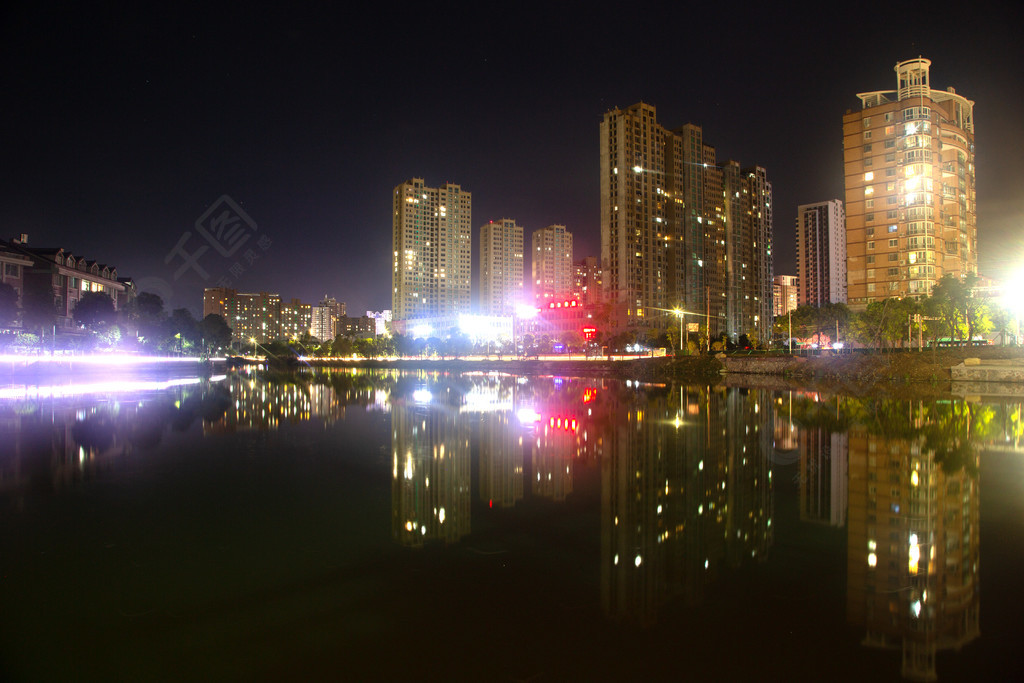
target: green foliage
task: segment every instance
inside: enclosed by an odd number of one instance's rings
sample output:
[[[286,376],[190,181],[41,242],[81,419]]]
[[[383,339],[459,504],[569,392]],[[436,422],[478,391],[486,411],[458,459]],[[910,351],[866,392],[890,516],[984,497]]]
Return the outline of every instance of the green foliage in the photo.
[[[5,283],[0,283],[0,326],[3,326],[14,323],[17,319],[18,311],[18,298],[16,290],[11,286]]]
[[[232,330],[221,315],[211,313],[206,316],[198,324],[198,333],[206,349],[211,351],[221,348],[225,348],[229,346],[232,338]]]
[[[104,292],[94,292],[90,291],[82,294],[72,312],[75,322],[91,330],[95,330],[100,327],[112,324],[116,319],[116,312],[112,298]]]
[[[22,299],[22,316],[23,326],[27,331],[38,332],[41,336],[43,331],[49,331],[56,319],[55,300],[52,289],[48,286],[41,287],[26,287]]]

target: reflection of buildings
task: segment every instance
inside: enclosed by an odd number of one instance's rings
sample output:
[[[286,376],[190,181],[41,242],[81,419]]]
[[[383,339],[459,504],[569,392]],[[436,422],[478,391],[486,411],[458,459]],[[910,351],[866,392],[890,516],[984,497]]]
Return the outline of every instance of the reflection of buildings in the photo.
[[[392,530],[394,538],[405,545],[420,546],[427,540],[457,541],[470,532],[471,469],[470,464],[470,432],[469,421],[460,416],[459,412],[443,406],[416,403],[414,399],[404,399],[392,405]]]
[[[267,380],[262,377],[234,375],[226,381],[230,387],[230,404],[225,412],[216,420],[204,424],[204,430],[210,433],[227,433],[252,429],[277,429],[283,424],[296,424],[314,419],[321,419],[330,424],[344,415],[345,405],[357,401],[353,396],[340,397],[333,387],[315,383],[305,384],[289,384]],[[370,401],[372,390],[367,389],[364,402]]]
[[[857,430],[849,434],[848,620],[865,628],[864,645],[902,650],[902,675],[915,680],[936,680],[935,659],[940,650],[960,647],[979,636],[979,586],[978,582],[979,500],[977,480],[962,469],[954,474],[944,473],[931,450],[922,452],[920,442],[888,438]]]
[[[480,417],[479,458],[479,498],[491,507],[512,507],[523,498],[523,437],[516,416],[510,411],[482,413]]]
[[[131,461],[130,456],[137,452],[148,452],[159,444],[168,428],[183,431],[195,422],[218,413],[226,405],[227,393],[219,383],[204,382],[195,377],[180,385],[158,390],[144,389],[106,390],[100,395],[89,393],[58,398],[15,400],[0,400],[0,431],[6,438],[0,440],[0,494],[11,494],[17,508],[22,506],[25,494],[32,490],[56,490],[95,478]],[[60,385],[63,390],[71,389],[75,385]]]
[[[833,526],[842,527],[846,524],[847,504],[847,479],[848,435],[844,433],[832,433],[820,426],[800,429],[800,520],[811,522],[818,522]]]
[[[530,440],[530,450],[532,469],[532,474],[530,483],[532,495],[551,499],[557,501],[562,501],[573,491],[573,457],[576,451],[575,445],[577,433],[581,426],[576,418],[551,416],[537,424],[534,433],[525,436]]]
[[[773,507],[769,461],[773,416],[767,396],[761,392],[732,389],[715,390],[681,389],[678,405],[669,396],[648,396],[645,401],[622,400],[610,412],[618,417],[605,438],[606,459],[602,462],[602,531],[601,566],[603,607],[612,616],[625,616],[643,623],[653,622],[662,603],[681,596],[690,601],[699,600],[705,584],[725,565],[736,566],[747,560],[764,558],[772,542],[771,518]]]

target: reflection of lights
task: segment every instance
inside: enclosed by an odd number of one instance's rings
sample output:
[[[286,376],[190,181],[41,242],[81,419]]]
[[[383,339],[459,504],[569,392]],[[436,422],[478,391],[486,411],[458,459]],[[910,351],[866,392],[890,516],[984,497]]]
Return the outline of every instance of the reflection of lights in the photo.
[[[445,514],[445,508],[441,507],[438,513],[438,515],[439,523],[443,524],[445,520],[446,515]]]
[[[8,387],[0,390],[0,399],[25,399],[54,398],[96,393],[111,393],[141,391],[155,391],[164,390],[170,387],[197,384],[201,381],[200,378],[184,378],[162,381],[112,381],[89,383],[76,383],[64,385],[32,386]]]
[[[916,574],[918,571],[918,566],[920,558],[920,550],[918,542],[918,536],[915,534],[911,534],[909,540],[908,565],[908,569],[911,574]]]
[[[917,618],[920,616],[921,608],[921,600],[916,600],[911,603],[911,611],[914,617]]]
[[[868,555],[867,559],[868,563],[868,566],[874,568],[877,564],[877,555],[873,552]]]
[[[637,555],[635,558],[634,563],[636,567],[639,567],[642,563],[642,559],[640,555]]]
[[[432,398],[432,393],[427,389],[424,388],[415,390],[412,395],[415,402],[418,403],[429,403]]]
[[[9,363],[28,363],[33,365],[44,364],[68,364],[98,366],[129,366],[146,364],[181,363],[197,364],[202,360],[197,357],[164,357],[138,356],[126,354],[113,354],[70,356],[31,356],[12,354],[0,354],[0,362]]]

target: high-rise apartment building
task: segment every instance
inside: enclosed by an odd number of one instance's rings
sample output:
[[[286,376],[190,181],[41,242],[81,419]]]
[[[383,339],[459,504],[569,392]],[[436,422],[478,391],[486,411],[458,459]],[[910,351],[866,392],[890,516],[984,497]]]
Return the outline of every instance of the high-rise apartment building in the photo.
[[[847,303],[846,244],[845,219],[842,202],[837,199],[818,203],[801,205],[797,209],[796,230],[796,240],[799,287],[799,304],[818,306],[828,303]]]
[[[326,295],[316,306],[311,306],[311,335],[322,341],[329,341],[334,339],[338,332],[337,327],[337,321],[346,314],[346,304]]]
[[[247,344],[252,338],[261,343],[283,338],[281,313],[282,309],[280,295],[275,293],[242,293],[230,288],[217,287],[204,289],[204,317],[212,313],[221,316],[232,330],[232,343]]]
[[[862,109],[843,116],[846,203],[848,292],[850,306],[857,309],[889,297],[926,295],[945,273],[960,276],[977,272],[977,250],[973,102],[956,93],[954,89],[933,90],[930,85],[930,59],[918,58],[896,63],[897,89],[859,93]]]
[[[592,256],[588,256],[577,262],[574,267],[573,297],[585,306],[593,306],[603,301],[603,272],[599,258]]]
[[[765,168],[743,168],[735,161],[718,166],[714,148],[705,144],[701,127],[690,124],[672,132],[657,123],[655,107],[640,102],[628,108],[608,111],[601,125],[601,200],[602,262],[606,300],[612,304],[613,325],[618,328],[640,325],[659,329],[669,326],[665,309],[682,308],[707,321],[711,337],[755,333],[767,340],[772,325],[772,193]]]
[[[392,309],[395,320],[459,315],[470,311],[471,245],[471,193],[463,190],[459,185],[448,183],[439,188],[427,188],[422,178],[414,178],[396,186],[393,196],[393,280]]]
[[[773,300],[774,314],[776,317],[785,315],[790,311],[795,310],[798,306],[798,277],[790,275],[775,275],[773,282]]]
[[[573,285],[573,240],[572,233],[566,230],[564,225],[551,225],[532,233],[532,271],[534,296],[538,305],[543,305],[545,300],[565,297],[572,293]]]
[[[758,339],[766,342],[771,338],[773,318],[773,265],[771,256],[772,224],[772,189],[765,170],[761,167],[743,168],[734,160],[723,165],[723,195],[727,220],[719,232],[724,233],[725,261],[717,268],[724,271],[726,312],[726,334],[734,338],[741,334],[756,335]]]
[[[510,219],[503,219],[499,221],[491,221],[483,225],[480,230],[479,313],[483,315],[502,316],[510,316],[514,314],[516,304],[522,302],[524,269],[523,258],[524,236],[523,228]]]
[[[293,298],[290,302],[281,304],[281,337],[286,340],[300,337],[311,331],[312,317],[312,308],[310,304],[303,303],[298,299]]]

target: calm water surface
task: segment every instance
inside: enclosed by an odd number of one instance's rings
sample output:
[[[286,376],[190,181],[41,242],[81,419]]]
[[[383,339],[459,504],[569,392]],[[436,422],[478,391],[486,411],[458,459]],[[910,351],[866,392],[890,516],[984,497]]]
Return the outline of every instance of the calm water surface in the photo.
[[[1003,679],[1018,668],[1024,561],[1024,436],[1020,401],[978,398],[919,403],[745,387],[661,386],[565,377],[342,371],[109,384],[0,387],[0,678],[7,680],[262,680],[299,679],[613,680],[711,677],[715,680],[929,680]]]

